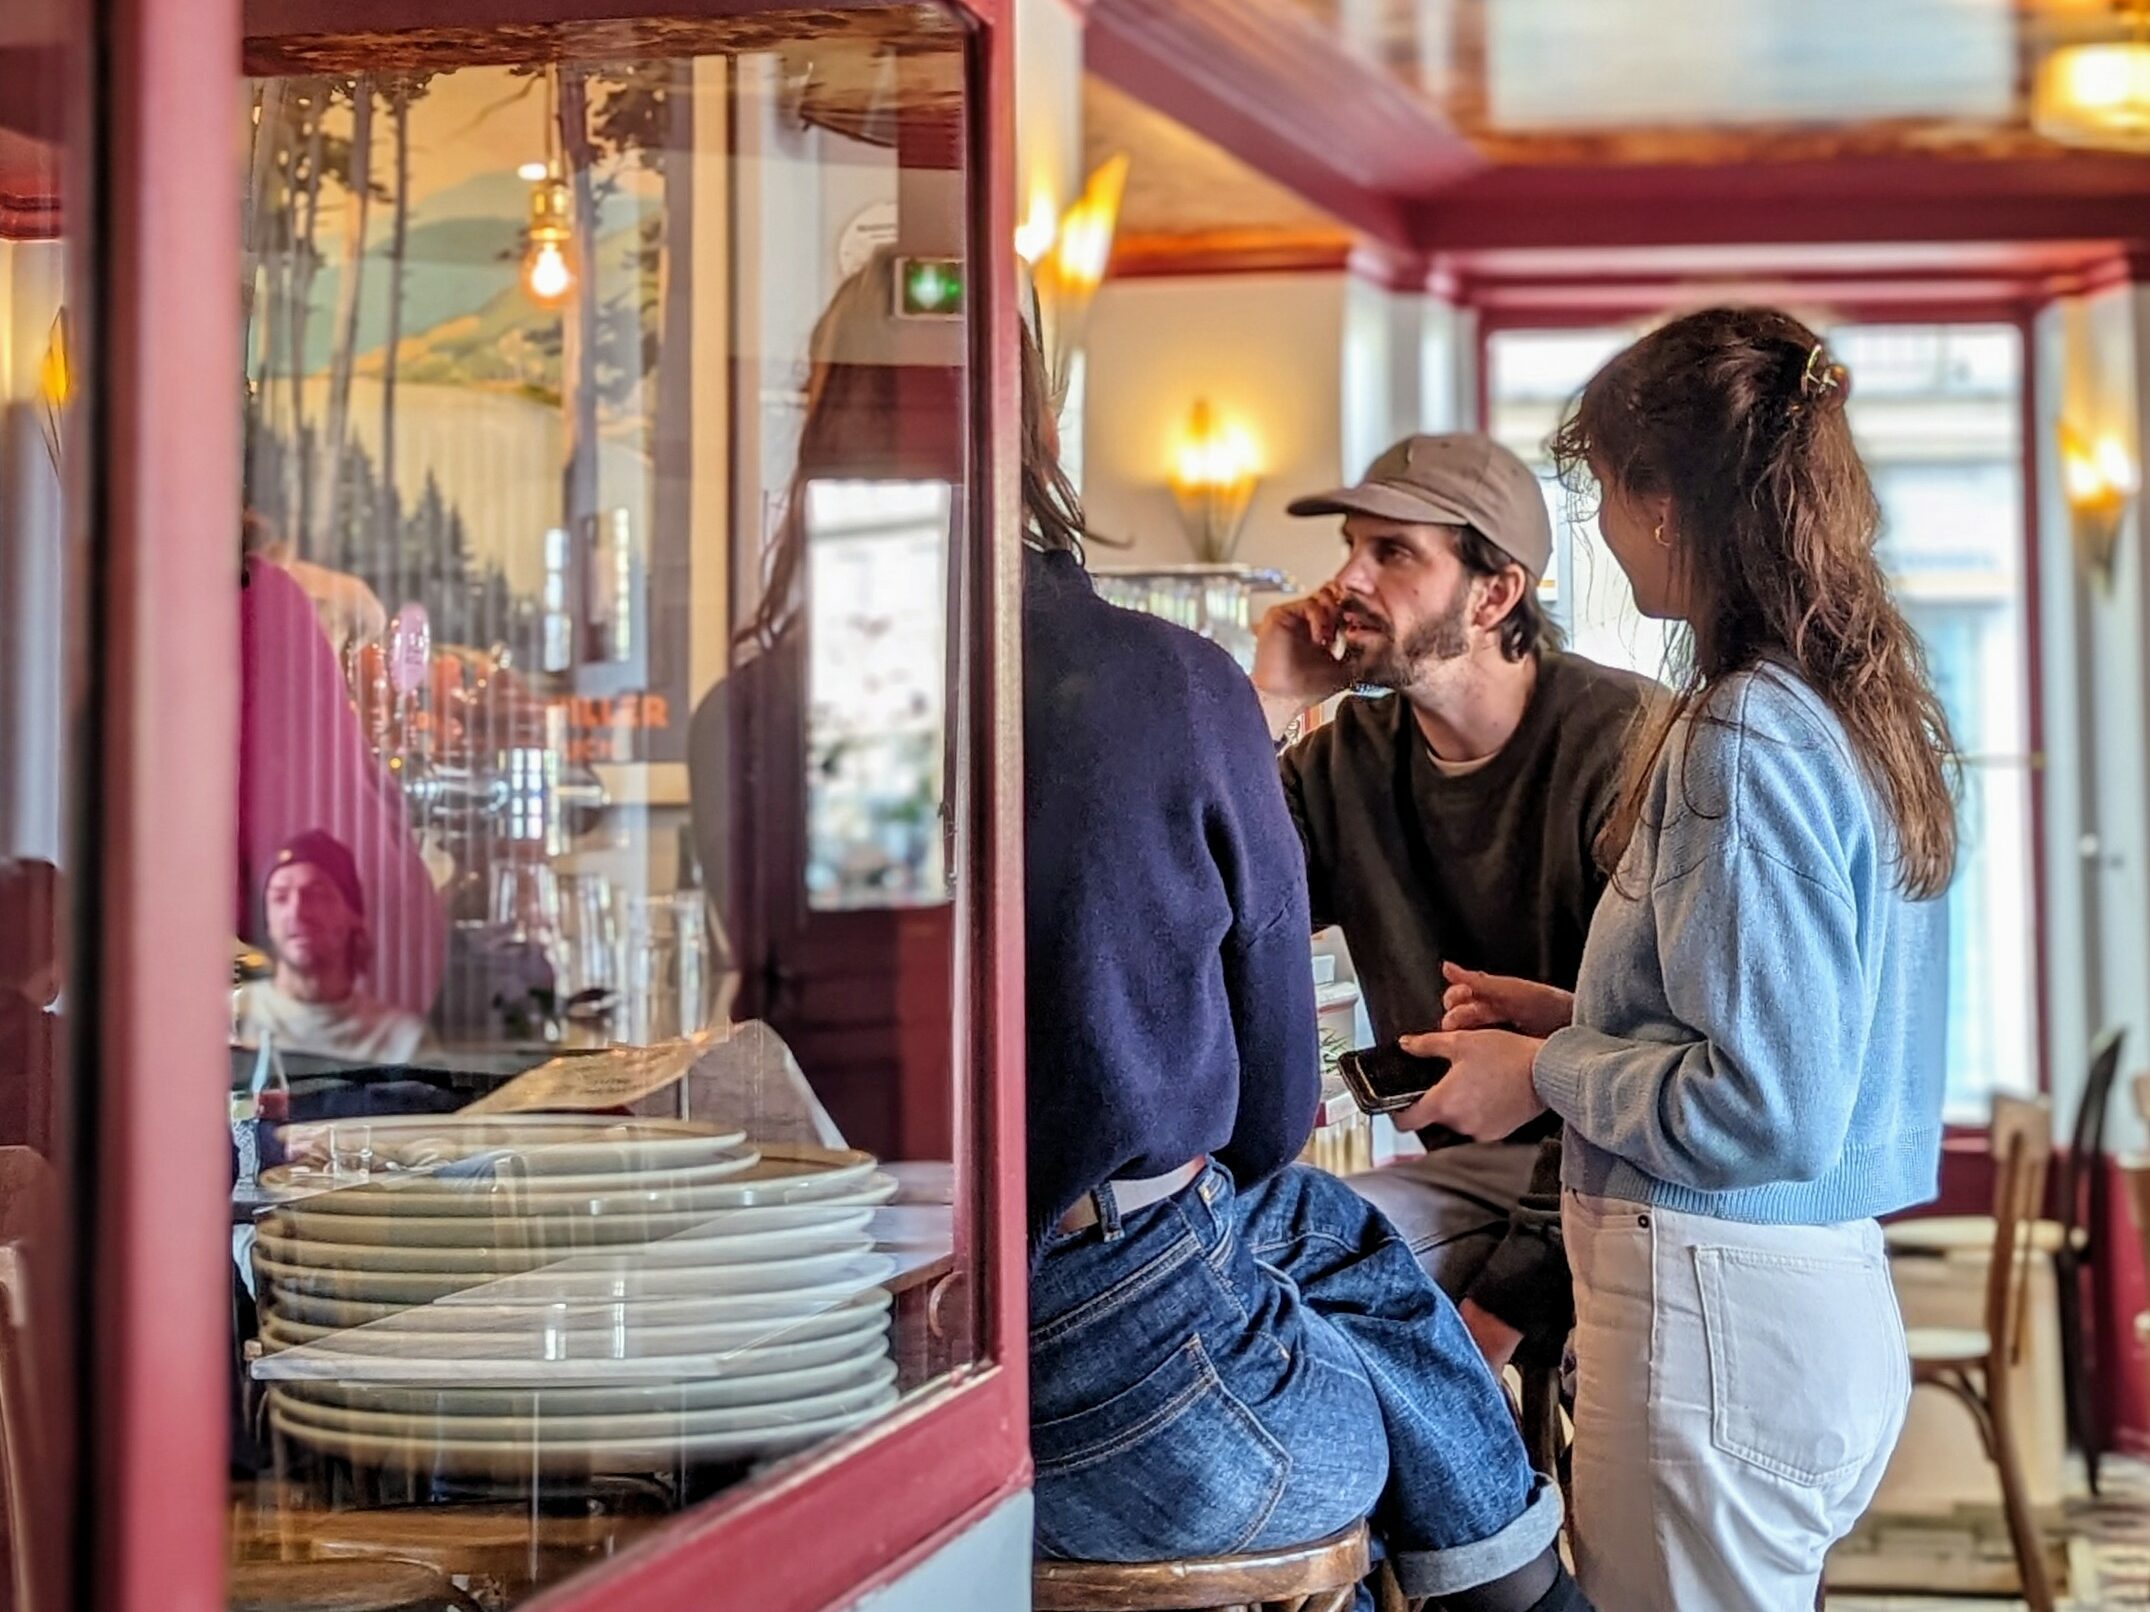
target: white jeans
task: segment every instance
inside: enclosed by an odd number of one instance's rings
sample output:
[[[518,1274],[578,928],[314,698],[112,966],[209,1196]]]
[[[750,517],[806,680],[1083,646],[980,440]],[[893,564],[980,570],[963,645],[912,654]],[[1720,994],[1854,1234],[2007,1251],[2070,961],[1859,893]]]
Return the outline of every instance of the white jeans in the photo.
[[[1569,1193],[1562,1220],[1576,1290],[1578,1375],[1573,1481],[1575,1556],[1581,1588],[1602,1612],[1811,1612],[1827,1548],[1849,1531],[1872,1498],[1903,1425],[1910,1397],[1909,1360],[1879,1228],[1873,1221],[1826,1227],[1747,1225]]]

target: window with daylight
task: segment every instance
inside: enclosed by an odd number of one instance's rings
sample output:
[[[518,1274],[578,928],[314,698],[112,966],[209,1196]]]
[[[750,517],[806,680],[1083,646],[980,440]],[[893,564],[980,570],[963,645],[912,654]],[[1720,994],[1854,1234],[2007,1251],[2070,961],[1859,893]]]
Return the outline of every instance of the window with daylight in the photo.
[[[1982,1120],[1994,1092],[2029,1092],[2037,1087],[2028,609],[2024,561],[2023,340],[2009,324],[1846,325],[1831,327],[1827,339],[1856,379],[1849,413],[1883,510],[1882,554],[1907,616],[1920,637],[1951,722],[1962,766],[1962,855],[1951,891],[1947,1110],[1950,1120]],[[1575,651],[1655,676],[1664,671],[1672,641],[1665,628],[1640,616],[1587,508],[1577,510],[1554,478],[1545,445],[1563,411],[1597,367],[1637,334],[1637,326],[1496,330],[1487,339],[1489,429],[1540,471],[1557,534],[1548,600]]]

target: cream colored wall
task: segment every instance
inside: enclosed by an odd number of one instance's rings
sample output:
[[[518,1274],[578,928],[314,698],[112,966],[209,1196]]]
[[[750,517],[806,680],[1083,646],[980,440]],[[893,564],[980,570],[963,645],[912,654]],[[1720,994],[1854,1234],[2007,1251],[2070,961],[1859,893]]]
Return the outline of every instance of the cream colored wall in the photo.
[[[1182,563],[1193,559],[1165,483],[1175,446],[1195,399],[1206,396],[1224,418],[1244,425],[1263,458],[1263,475],[1239,550],[1240,561],[1284,568],[1305,583],[1327,574],[1336,553],[1335,524],[1287,518],[1283,505],[1299,494],[1335,485],[1344,474],[1343,387],[1347,275],[1336,273],[1156,278],[1107,283],[1094,305],[1088,347],[1084,490],[1092,529],[1105,536],[1134,539],[1131,553],[1098,547],[1091,557],[1097,565]]]
[[[2121,287],[2086,298],[2063,299],[2039,317],[2034,345],[2038,426],[2043,717],[2045,750],[2047,1043],[2056,1113],[2064,1124],[2074,1113],[2092,1039],[2113,1023],[2130,1029],[2122,1076],[2150,1064],[2150,812],[2150,582],[2140,501],[2123,522],[2110,588],[2089,581],[2075,555],[2054,442],[2060,420],[2093,434],[2114,433],[2139,457],[2150,423],[2143,383],[2150,375],[2150,289]],[[2110,1144],[2122,1151],[2143,1145],[2144,1131],[2124,1090],[2111,1109]]]

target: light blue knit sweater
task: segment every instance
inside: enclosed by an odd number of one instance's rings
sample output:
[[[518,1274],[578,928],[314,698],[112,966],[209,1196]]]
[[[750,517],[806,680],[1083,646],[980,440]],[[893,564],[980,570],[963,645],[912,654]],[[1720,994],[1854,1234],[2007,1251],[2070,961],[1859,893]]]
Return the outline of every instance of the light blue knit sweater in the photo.
[[[1581,967],[1573,1025],[1547,1040],[1534,1065],[1537,1092],[1567,1123],[1564,1182],[1579,1192],[1745,1222],[1828,1225],[1881,1214],[1934,1197],[1938,1172],[1947,974],[1945,903],[1907,899],[1898,884],[1889,823],[1828,707],[1787,671],[1769,668],[1728,679],[1668,745],[1619,875],[1598,906]]]

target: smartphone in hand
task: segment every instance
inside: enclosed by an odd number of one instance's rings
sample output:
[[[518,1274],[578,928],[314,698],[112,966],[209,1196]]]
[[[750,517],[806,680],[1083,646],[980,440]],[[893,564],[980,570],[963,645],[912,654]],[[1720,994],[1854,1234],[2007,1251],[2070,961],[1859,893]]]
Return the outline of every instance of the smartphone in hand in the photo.
[[[1347,1052],[1338,1059],[1338,1072],[1359,1108],[1368,1115],[1394,1113],[1411,1105],[1445,1075],[1449,1066],[1446,1059],[1414,1057],[1404,1052],[1399,1043],[1391,1042],[1374,1047]]]
[[[1446,1074],[1450,1065],[1447,1059],[1415,1057],[1404,1052],[1398,1043],[1391,1042],[1377,1047],[1344,1053],[1338,1060],[1338,1070],[1359,1109],[1370,1115],[1395,1113],[1410,1106]],[[1471,1138],[1442,1126],[1423,1126],[1416,1133],[1422,1145],[1431,1150],[1467,1144]]]

